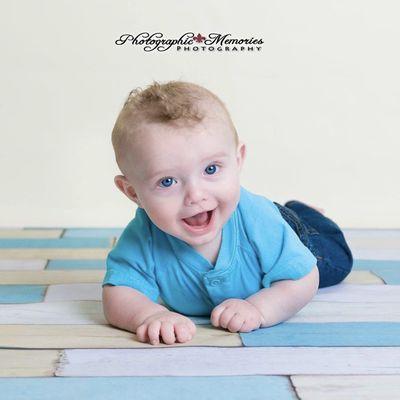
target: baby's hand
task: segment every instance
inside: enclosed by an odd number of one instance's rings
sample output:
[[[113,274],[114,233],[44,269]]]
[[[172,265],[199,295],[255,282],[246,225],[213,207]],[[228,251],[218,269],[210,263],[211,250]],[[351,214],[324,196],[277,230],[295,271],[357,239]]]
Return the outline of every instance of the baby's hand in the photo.
[[[210,318],[212,325],[216,327],[221,327],[227,329],[231,332],[249,332],[259,328],[264,322],[264,318],[259,310],[251,303],[245,300],[232,298],[234,299],[227,299],[213,309]]]
[[[196,326],[189,318],[177,313],[169,311],[162,311],[152,315],[144,320],[136,330],[136,335],[139,341],[144,342],[148,342],[154,346],[160,343],[160,335],[165,344],[172,344],[176,341],[183,343],[192,339],[196,332]]]

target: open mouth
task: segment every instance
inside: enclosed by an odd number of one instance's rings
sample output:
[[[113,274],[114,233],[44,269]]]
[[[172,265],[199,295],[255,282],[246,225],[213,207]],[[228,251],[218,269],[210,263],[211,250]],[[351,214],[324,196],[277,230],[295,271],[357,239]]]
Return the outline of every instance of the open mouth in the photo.
[[[210,210],[195,215],[191,217],[182,219],[185,223],[185,224],[194,229],[202,229],[206,228],[209,224],[212,218],[214,210]]]

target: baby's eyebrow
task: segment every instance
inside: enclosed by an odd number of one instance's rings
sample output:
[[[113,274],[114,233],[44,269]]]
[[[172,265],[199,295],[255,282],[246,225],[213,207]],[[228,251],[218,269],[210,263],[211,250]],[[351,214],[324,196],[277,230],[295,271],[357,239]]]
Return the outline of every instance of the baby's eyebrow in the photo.
[[[225,157],[229,155],[225,152],[219,152],[211,156],[208,156],[201,161],[205,161],[212,158]]]
[[[201,161],[203,162],[210,159],[221,158],[226,157],[229,155],[225,152],[219,152],[215,154],[214,155],[208,156]],[[159,172],[151,173],[151,176],[150,174],[149,179],[153,179],[157,176],[165,174],[167,172],[161,171],[157,171]]]

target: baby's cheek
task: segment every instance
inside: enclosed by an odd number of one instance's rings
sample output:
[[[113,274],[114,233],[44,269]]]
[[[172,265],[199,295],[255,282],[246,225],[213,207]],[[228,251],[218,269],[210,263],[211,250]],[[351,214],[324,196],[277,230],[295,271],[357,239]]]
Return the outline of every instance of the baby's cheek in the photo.
[[[174,207],[167,204],[169,203],[164,203],[162,204],[156,205],[149,208],[146,211],[149,217],[154,224],[160,229],[164,231],[168,231],[176,220],[178,213],[174,211]]]
[[[228,213],[232,213],[236,208],[240,198],[240,186],[238,187],[232,184],[233,185],[225,185],[225,187],[219,188],[220,197],[220,201],[224,207],[228,212]]]

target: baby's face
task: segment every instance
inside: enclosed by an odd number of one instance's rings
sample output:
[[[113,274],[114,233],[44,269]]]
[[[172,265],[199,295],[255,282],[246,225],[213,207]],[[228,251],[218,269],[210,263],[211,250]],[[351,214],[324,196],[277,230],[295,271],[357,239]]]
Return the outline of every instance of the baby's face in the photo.
[[[159,229],[184,241],[195,248],[201,248],[218,239],[222,228],[237,206],[240,196],[240,172],[245,155],[245,145],[241,142],[237,148],[230,126],[222,119],[206,119],[192,127],[173,127],[165,124],[149,123],[143,126],[131,151],[132,166],[129,162],[129,155],[126,161],[125,194],[145,210],[151,220]],[[205,211],[213,210],[210,221],[204,229],[189,226],[183,219]]]

